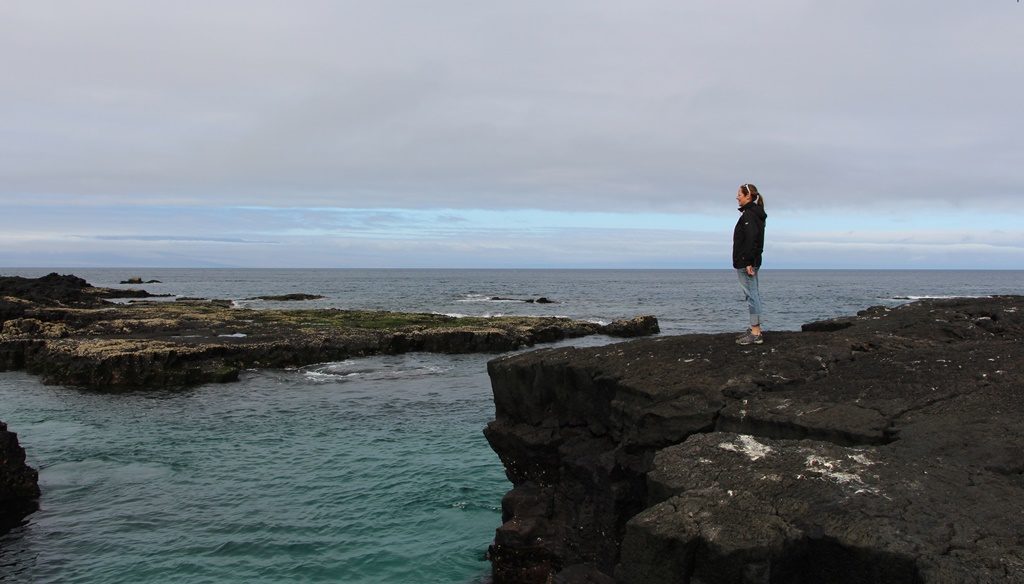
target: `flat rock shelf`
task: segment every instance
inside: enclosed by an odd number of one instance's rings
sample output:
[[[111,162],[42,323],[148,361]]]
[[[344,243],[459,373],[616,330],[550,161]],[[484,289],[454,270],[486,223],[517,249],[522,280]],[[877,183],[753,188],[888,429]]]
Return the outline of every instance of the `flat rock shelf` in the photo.
[[[256,310],[233,307],[229,300],[183,299],[174,302],[145,300],[147,292],[96,288],[77,277],[52,274],[43,278],[0,277],[0,371],[23,369],[42,377],[43,382],[102,390],[158,388],[233,381],[242,369],[297,366],[361,356],[419,351],[447,353],[499,352],[586,335],[639,336],[658,333],[657,318],[646,316],[606,324],[552,317],[453,317],[438,314],[324,309],[314,310]],[[129,304],[113,304],[106,299],[129,296],[144,298]]]
[[[849,583],[1024,583],[1024,296],[919,301],[894,308],[873,307],[851,317],[809,324],[801,332],[767,332],[763,346],[738,347],[733,335],[709,334],[647,339],[594,348],[541,350],[494,360],[489,365],[497,414],[485,432],[515,488],[503,498],[503,520],[489,553],[496,583]]]

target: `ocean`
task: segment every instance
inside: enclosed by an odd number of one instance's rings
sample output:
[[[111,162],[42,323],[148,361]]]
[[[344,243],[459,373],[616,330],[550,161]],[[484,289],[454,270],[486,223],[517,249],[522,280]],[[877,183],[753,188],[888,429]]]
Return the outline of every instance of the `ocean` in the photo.
[[[496,355],[406,355],[362,358],[284,370],[245,371],[239,382],[176,390],[108,394],[42,384],[23,372],[0,373],[0,416],[19,437],[31,464],[40,471],[41,507],[26,524],[0,537],[0,581],[21,583],[383,583],[484,583],[489,579],[485,552],[500,521],[500,499],[511,485],[480,431],[494,415],[485,363]],[[52,271],[77,274],[97,286],[116,287],[131,276],[162,281],[142,286],[153,293],[228,299],[248,308],[343,308],[433,312],[456,315],[557,315],[603,322],[647,313],[658,317],[664,334],[742,331],[748,319],[732,270],[482,270],[0,269],[2,275],[42,276]],[[840,271],[764,269],[760,275],[767,344],[773,331],[796,330],[804,322],[851,314],[872,305],[892,306],[919,298],[1022,293],[1024,271]],[[258,295],[300,293],[324,294],[325,299],[288,304],[247,299]],[[617,341],[604,336],[562,342],[583,347]],[[553,304],[520,302],[543,296]]]

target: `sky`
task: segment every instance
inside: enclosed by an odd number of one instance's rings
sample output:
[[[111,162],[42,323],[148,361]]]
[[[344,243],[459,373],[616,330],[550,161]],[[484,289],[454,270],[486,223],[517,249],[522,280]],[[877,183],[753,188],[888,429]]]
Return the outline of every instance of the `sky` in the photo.
[[[0,4],[0,267],[255,267],[730,268],[736,188],[750,181],[763,193],[768,214],[764,268],[1017,269],[1024,267],[1024,229],[1015,208],[1024,197],[1024,4],[1011,0],[779,1],[579,0],[492,2],[461,0],[181,0],[177,2],[6,0]]]

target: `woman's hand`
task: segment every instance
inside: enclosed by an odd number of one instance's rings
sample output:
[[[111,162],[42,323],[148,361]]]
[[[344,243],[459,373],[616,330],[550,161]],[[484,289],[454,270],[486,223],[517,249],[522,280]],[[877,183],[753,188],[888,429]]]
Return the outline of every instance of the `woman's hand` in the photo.
[[[746,272],[749,276],[753,277],[754,276],[756,271],[754,267],[755,266],[749,265],[746,268]]]

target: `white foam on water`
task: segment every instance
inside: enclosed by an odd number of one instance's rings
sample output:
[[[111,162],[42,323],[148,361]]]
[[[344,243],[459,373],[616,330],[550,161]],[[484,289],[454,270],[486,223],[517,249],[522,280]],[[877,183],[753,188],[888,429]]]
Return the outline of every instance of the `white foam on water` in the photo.
[[[338,382],[352,381],[357,379],[368,380],[393,380],[414,379],[445,374],[452,368],[422,363],[415,360],[391,363],[374,358],[367,358],[317,365],[300,369],[307,380],[317,383]]]
[[[456,301],[463,303],[522,303],[526,301],[507,298],[498,298],[491,295],[468,294]]]
[[[894,300],[927,300],[934,299],[938,300],[961,299],[974,299],[991,298],[991,295],[908,295],[906,296],[895,296],[889,299]]]

